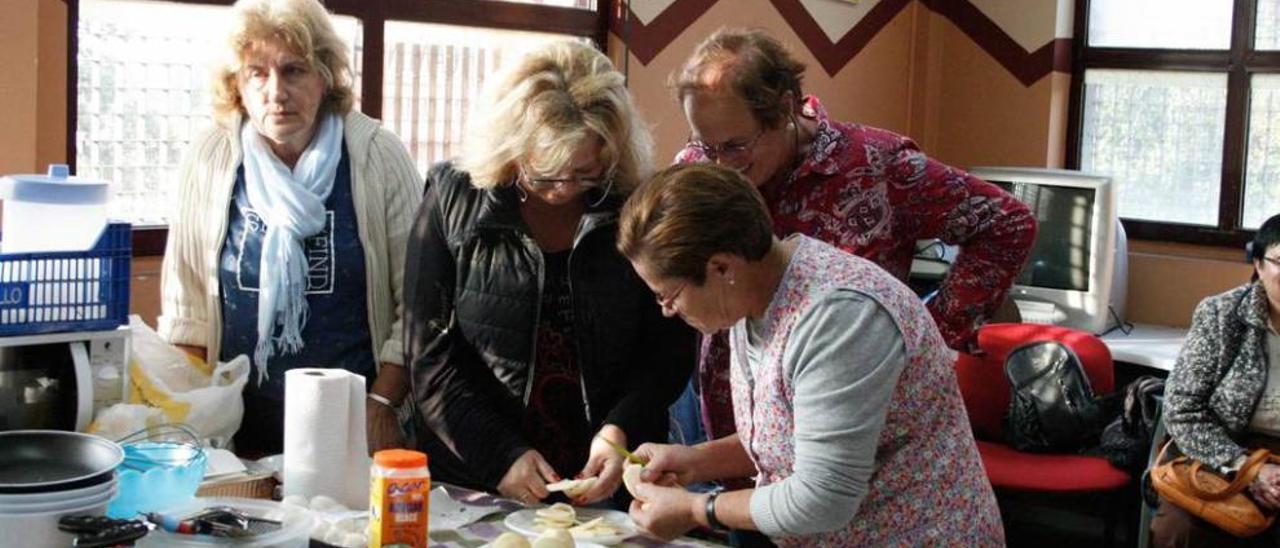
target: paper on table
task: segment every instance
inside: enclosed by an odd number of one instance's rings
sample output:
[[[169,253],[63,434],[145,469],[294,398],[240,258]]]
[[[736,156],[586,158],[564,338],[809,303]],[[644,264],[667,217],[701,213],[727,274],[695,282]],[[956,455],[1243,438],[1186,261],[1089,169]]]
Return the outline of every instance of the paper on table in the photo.
[[[431,531],[450,531],[464,527],[494,513],[503,512],[502,508],[497,506],[464,504],[454,500],[443,487],[437,487],[430,492],[430,517],[429,526]]]
[[[311,497],[324,494],[353,509],[367,508],[369,501],[369,475],[371,460],[368,456],[365,420],[365,377],[344,370],[301,368],[285,372],[285,413],[283,475],[283,494]]]
[[[231,452],[225,449],[205,448],[205,453],[207,457],[207,464],[204,478],[207,479],[245,472],[247,467]]]

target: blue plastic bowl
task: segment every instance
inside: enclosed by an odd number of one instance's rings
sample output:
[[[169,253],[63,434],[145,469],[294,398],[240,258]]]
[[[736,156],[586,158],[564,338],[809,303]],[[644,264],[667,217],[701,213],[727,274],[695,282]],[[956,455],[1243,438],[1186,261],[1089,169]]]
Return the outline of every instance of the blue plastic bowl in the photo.
[[[124,446],[125,460],[118,468],[119,476],[119,493],[107,509],[108,517],[122,519],[135,517],[138,513],[160,511],[183,503],[193,498],[205,473],[208,458],[200,448],[188,445],[162,442],[140,442]]]

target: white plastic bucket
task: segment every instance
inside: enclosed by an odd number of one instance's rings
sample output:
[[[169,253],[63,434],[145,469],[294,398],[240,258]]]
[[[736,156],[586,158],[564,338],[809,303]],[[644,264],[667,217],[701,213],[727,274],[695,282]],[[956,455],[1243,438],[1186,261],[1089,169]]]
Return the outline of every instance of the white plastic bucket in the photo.
[[[20,539],[20,545],[26,548],[64,548],[72,545],[73,536],[58,529],[58,521],[62,516],[79,515],[104,515],[109,502],[105,500],[99,503],[87,504],[80,507],[44,512],[6,515],[0,513],[0,539]]]
[[[10,503],[0,502],[0,517],[9,517],[53,512],[72,508],[76,508],[103,503],[108,503],[118,494],[118,485],[113,481],[108,486],[107,490],[86,495],[67,497],[58,500],[39,502]]]
[[[51,491],[31,493],[0,494],[0,507],[24,504],[35,504],[85,498],[116,489],[118,484],[118,478],[114,476],[107,481],[83,488],[61,491]]]
[[[0,178],[0,199],[4,200],[3,219],[0,223],[0,254],[88,250],[96,243],[107,223],[108,183],[71,177],[66,164],[52,164],[47,175],[12,175]]]

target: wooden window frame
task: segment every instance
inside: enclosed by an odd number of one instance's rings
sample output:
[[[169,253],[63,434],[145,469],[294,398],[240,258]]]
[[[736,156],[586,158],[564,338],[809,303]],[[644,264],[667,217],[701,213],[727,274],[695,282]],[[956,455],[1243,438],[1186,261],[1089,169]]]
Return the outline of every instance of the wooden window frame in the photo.
[[[321,0],[326,9],[337,15],[350,16],[360,20],[363,28],[361,99],[361,112],[376,118],[382,117],[384,34],[386,21],[398,21],[555,33],[590,38],[601,51],[607,51],[608,13],[615,0],[596,0],[596,11],[494,0]],[[67,161],[74,173],[76,160],[76,134],[78,122],[78,44],[79,0],[65,0],[68,8],[67,29],[68,40],[67,87],[67,134],[66,151]],[[163,255],[168,232],[168,227],[137,228],[133,232],[133,257]],[[221,6],[231,6],[235,0],[156,0],[170,3]]]
[[[1216,226],[1204,226],[1145,220],[1121,219],[1129,238],[1238,248],[1253,237],[1255,231],[1241,228],[1249,114],[1250,75],[1261,73],[1280,73],[1280,51],[1253,51],[1257,0],[1234,0],[1229,50],[1201,50],[1095,47],[1088,45],[1090,0],[1077,0],[1074,25],[1074,59],[1069,104],[1066,167],[1079,170],[1082,144],[1084,74],[1087,69],[1173,70],[1227,74],[1227,95],[1218,216]]]

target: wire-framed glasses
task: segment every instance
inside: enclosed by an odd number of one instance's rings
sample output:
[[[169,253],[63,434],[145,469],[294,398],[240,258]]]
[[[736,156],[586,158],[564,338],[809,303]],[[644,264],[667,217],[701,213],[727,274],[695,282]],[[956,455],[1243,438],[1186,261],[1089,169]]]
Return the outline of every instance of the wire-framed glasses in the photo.
[[[662,309],[673,309],[675,301],[687,286],[688,282],[682,284],[673,291],[666,295],[655,294],[656,301]]]
[[[565,177],[526,177],[526,180],[532,187],[540,189],[559,189],[568,184],[575,184],[583,189],[599,188],[609,185],[612,178],[606,175],[592,176],[574,176]]]
[[[754,137],[745,142],[737,143],[731,141],[718,145],[713,145],[691,138],[687,141],[688,145],[697,149],[710,161],[734,164],[739,164],[747,160],[762,137],[765,131],[762,127]]]
[[[530,189],[534,191],[559,190],[570,184],[575,185],[581,189],[588,192],[588,206],[593,208],[603,204],[610,194],[614,181],[613,170],[606,170],[599,175],[589,176],[580,175],[558,176],[530,176],[526,170],[521,168],[521,178]]]

